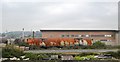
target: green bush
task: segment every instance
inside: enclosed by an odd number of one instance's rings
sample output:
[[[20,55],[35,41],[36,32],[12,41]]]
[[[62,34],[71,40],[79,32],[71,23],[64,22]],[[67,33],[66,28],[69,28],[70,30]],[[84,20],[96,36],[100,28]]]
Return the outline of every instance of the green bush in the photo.
[[[80,58],[80,56],[75,56],[74,59],[77,60],[82,60],[84,59]]]
[[[40,60],[44,58],[48,58],[49,56],[46,54],[38,53],[40,54],[29,53],[25,53],[26,58],[30,58],[30,60]]]
[[[9,45],[9,46],[3,48],[2,51],[2,57],[5,58],[17,57],[18,58],[22,55],[24,54],[22,50],[18,49],[16,49],[12,46]]]
[[[106,48],[106,45],[103,43],[99,41],[98,41],[94,43],[93,44],[91,47],[91,48],[95,48],[98,49],[96,48],[101,49]]]
[[[99,53],[80,53],[79,56],[84,56],[93,55],[97,55]]]
[[[104,54],[111,54],[114,58],[119,59],[120,59],[120,50],[116,52],[107,52]]]
[[[120,45],[118,45],[117,48],[120,49]]]
[[[80,56],[82,57],[78,56],[75,56],[74,59],[77,60],[95,60],[97,58],[94,58],[94,55],[88,55],[86,56]]]
[[[30,53],[26,53],[25,56],[26,58],[30,58],[30,60],[38,60],[38,58],[37,54]]]

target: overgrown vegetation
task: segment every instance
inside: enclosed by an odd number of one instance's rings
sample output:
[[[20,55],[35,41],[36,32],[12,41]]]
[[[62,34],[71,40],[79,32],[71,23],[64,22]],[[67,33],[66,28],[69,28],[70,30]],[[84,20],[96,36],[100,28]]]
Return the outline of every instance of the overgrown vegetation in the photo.
[[[96,60],[98,59],[93,56],[95,55],[89,55],[85,56],[75,56],[74,59],[77,60]]]
[[[25,56],[25,58],[29,58],[29,60],[42,60],[46,58],[50,58],[52,54],[53,55],[57,55],[60,56],[65,54],[59,53],[36,53],[38,54],[32,53],[23,53],[23,51],[14,47],[14,45],[7,45],[4,49],[3,47],[2,53],[2,57],[5,58],[14,58],[12,57],[22,58],[19,56]],[[82,53],[74,55],[74,60],[98,60],[93,56],[98,55],[100,54],[98,53]],[[110,52],[100,53],[101,54],[108,54],[113,55],[111,56],[117,59],[120,59],[120,50],[116,52]],[[59,60],[58,58],[57,60]],[[22,59],[21,58],[21,60],[22,60]]]
[[[19,39],[15,39],[14,44],[18,45],[19,46],[25,46],[29,47],[29,44],[25,42],[24,41],[24,40]]]
[[[20,58],[20,56],[24,54],[22,50],[16,48],[12,45],[8,45],[2,49],[2,57],[5,58],[10,58],[15,57]]]
[[[114,58],[119,59],[120,59],[120,50],[116,52],[107,52],[104,54],[111,54]]]
[[[30,58],[30,60],[42,60],[44,58],[49,58],[50,56],[49,55],[40,53],[40,54],[29,53],[25,53],[26,58]]]

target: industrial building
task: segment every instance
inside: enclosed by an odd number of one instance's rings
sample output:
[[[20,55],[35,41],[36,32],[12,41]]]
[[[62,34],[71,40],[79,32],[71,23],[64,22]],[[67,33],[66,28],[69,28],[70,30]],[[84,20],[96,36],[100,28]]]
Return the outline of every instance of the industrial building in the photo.
[[[120,45],[119,37],[118,34],[119,36],[119,31],[114,29],[110,30],[112,29],[91,29],[93,30],[89,29],[80,29],[76,28],[78,29],[74,28],[43,28],[39,30],[42,32],[42,37],[45,38],[88,38],[93,40],[93,42],[98,41],[104,42],[106,45],[112,45],[112,46],[116,45]]]

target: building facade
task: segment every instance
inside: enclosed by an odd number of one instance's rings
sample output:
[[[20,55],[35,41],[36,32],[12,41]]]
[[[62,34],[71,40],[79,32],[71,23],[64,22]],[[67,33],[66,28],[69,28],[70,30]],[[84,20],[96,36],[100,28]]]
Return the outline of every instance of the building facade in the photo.
[[[75,29],[77,30],[72,29],[74,30],[70,29],[55,29],[57,30],[51,29],[53,30],[49,29],[41,29],[43,39],[44,38],[87,38],[92,39],[95,43],[95,41],[99,41],[103,42],[108,45],[118,45],[119,41],[118,42],[119,37],[118,34],[119,34],[118,30],[83,30]]]

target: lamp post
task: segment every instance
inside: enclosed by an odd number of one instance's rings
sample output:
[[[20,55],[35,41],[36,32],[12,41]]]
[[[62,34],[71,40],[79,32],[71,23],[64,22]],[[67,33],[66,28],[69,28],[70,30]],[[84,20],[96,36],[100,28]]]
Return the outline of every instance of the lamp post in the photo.
[[[21,30],[23,30],[22,35],[23,40],[24,38],[24,28]]]

